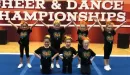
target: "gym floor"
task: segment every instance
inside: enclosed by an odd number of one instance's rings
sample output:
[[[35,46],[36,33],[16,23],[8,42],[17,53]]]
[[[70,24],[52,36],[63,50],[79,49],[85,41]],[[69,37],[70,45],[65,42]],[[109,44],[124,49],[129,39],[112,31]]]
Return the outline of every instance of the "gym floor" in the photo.
[[[6,45],[0,45],[0,67],[1,65],[0,70],[0,74],[7,75],[43,75],[40,72],[40,62],[38,58],[33,55],[34,51],[39,47],[43,45],[43,43],[41,42],[31,42],[30,45],[30,55],[32,56],[30,56],[32,67],[31,69],[28,69],[26,65],[26,60],[25,55],[24,58],[25,58],[24,61],[24,67],[20,69],[17,69],[17,67],[19,63],[19,46],[17,42],[10,42]],[[107,71],[104,70],[103,57],[103,44],[96,44],[92,43],[91,45],[90,43],[90,47],[97,55],[93,62],[92,61],[91,72],[92,74],[90,75],[116,75],[114,74],[121,75],[128,75],[130,74],[129,69],[130,71],[130,49],[123,49],[117,48],[117,46],[118,45],[114,44],[112,53],[110,61],[111,66],[112,70],[107,72]],[[77,63],[78,61],[76,57],[73,61],[73,71],[72,75],[74,74],[75,75],[80,75],[80,69],[77,69]],[[52,71],[52,75],[62,75],[62,61],[60,60],[59,62],[61,66],[61,68],[60,69],[54,68]],[[77,51],[77,43],[72,43],[72,47],[74,47]],[[63,42],[62,47],[64,44]]]

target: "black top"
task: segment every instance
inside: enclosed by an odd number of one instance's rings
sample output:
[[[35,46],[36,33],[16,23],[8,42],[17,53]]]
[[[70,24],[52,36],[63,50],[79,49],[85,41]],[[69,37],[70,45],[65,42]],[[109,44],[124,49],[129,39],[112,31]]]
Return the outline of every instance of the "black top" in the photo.
[[[28,44],[29,42],[29,38],[30,34],[32,31],[30,28],[26,30],[21,30],[23,29],[18,28],[17,32],[20,36],[20,38],[19,43],[22,44]]]
[[[65,33],[65,29],[63,28],[59,28],[61,29],[56,30],[53,28],[49,28],[48,31],[50,35],[51,39],[51,43],[61,43],[62,42],[63,34]]]
[[[96,55],[91,49],[86,50],[83,48],[81,48],[78,52],[78,54],[81,59],[81,65],[86,65],[91,64],[90,58]]]
[[[77,52],[76,51],[73,47],[68,48],[64,47],[63,46],[60,50],[60,54],[63,54],[63,58],[66,59],[72,59],[74,53],[76,55]]]
[[[78,34],[78,38],[79,44],[83,45],[82,44],[83,41],[81,37],[83,36],[86,37],[88,36],[88,30],[84,31],[82,31],[78,29],[77,34]]]
[[[36,50],[35,49],[35,53],[39,54],[40,56],[41,54],[41,60],[43,60],[50,59],[50,61],[52,57],[57,53],[55,49],[51,47],[47,48],[46,49],[43,45],[43,47],[41,47]]]
[[[116,34],[115,30],[112,30],[110,33],[105,30],[103,31],[104,39],[104,44],[113,44],[114,36]]]

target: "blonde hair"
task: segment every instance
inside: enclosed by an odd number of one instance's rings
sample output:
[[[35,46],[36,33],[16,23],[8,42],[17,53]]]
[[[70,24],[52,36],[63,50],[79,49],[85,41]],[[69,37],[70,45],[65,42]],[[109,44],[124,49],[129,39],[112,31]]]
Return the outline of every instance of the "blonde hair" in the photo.
[[[80,25],[85,25],[86,27],[88,22],[84,20],[82,20],[81,22],[80,20]]]
[[[72,42],[72,37],[71,37],[67,35],[65,35],[65,42],[67,40],[71,40]]]
[[[59,24],[61,24],[59,20],[55,20],[53,23],[54,25]]]
[[[28,23],[24,20],[23,19],[20,23],[21,25],[25,24],[28,25]]]
[[[47,39],[50,41],[50,35],[45,35],[44,40]]]
[[[45,35],[46,38],[50,38],[50,35]]]
[[[21,25],[25,23],[25,21],[23,19],[20,23]]]
[[[113,25],[114,25],[114,23],[110,21],[106,21],[106,26]]]
[[[90,41],[89,37],[85,37],[83,36],[81,37],[83,41],[86,40]]]

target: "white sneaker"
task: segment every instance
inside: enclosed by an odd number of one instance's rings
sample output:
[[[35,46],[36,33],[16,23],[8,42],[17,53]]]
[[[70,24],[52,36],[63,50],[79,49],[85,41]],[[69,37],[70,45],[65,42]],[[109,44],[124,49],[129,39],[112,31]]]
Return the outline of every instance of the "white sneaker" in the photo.
[[[111,69],[111,68],[109,64],[108,67],[110,71]]]
[[[58,64],[56,64],[56,68],[60,68],[60,65]]]
[[[79,64],[78,63],[77,68],[81,68],[81,64]]]
[[[40,65],[40,69],[42,69],[42,65]]]
[[[104,65],[104,69],[107,71],[110,71],[110,67],[107,65],[105,67]]]
[[[17,68],[22,68],[23,66],[23,64],[19,64]]]
[[[51,63],[51,68],[54,68],[54,63]]]
[[[32,68],[31,64],[29,62],[27,65],[28,68]]]

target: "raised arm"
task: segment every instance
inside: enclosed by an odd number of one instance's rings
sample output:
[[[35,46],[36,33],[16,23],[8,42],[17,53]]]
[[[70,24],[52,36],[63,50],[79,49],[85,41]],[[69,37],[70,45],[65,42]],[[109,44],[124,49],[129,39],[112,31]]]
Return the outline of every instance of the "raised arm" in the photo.
[[[19,28],[13,24],[9,19],[8,22],[9,23],[14,27],[17,29]]]
[[[38,20],[29,28],[31,29],[37,24]]]
[[[88,31],[97,23],[95,22],[92,26],[88,28]]]
[[[127,22],[125,20],[123,23],[118,26],[118,27],[113,30],[117,31],[121,26],[125,25],[123,24]]]
[[[63,27],[66,28],[72,23],[72,22],[73,21],[69,22],[66,26]]]
[[[76,29],[78,30],[78,28],[77,24],[73,21],[73,23]]]
[[[95,22],[96,20],[100,26],[101,30],[104,31],[104,29],[102,25],[99,20],[99,19],[96,18]]]
[[[49,28],[50,27],[46,25],[48,24],[45,24],[42,20],[41,22],[45,27]]]

